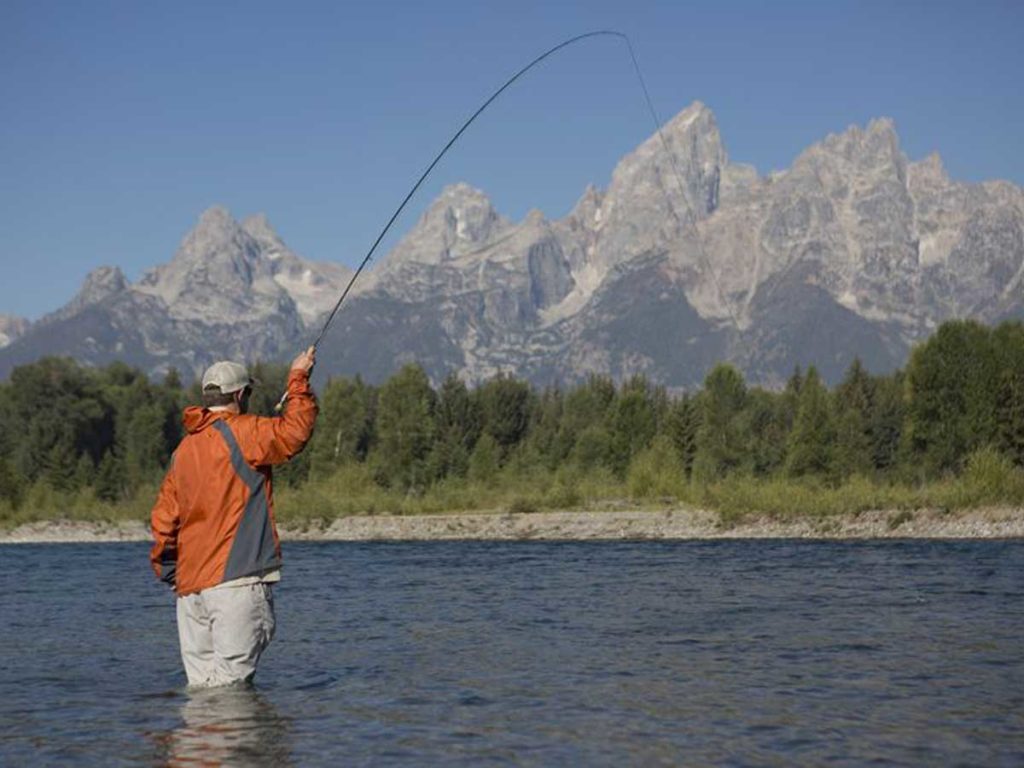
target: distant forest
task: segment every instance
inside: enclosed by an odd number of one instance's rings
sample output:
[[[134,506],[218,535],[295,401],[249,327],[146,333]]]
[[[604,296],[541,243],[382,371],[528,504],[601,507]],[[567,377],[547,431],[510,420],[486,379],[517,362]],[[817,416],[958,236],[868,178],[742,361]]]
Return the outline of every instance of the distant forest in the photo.
[[[1019,477],[1024,460],[1024,325],[1015,321],[991,328],[969,321],[950,321],[913,350],[905,369],[886,375],[871,375],[855,360],[840,384],[829,391],[814,368],[795,371],[781,392],[749,387],[735,367],[722,363],[709,372],[700,391],[675,396],[639,375],[618,384],[603,376],[593,376],[574,388],[539,388],[502,374],[470,390],[454,373],[434,388],[420,366],[407,365],[379,387],[355,378],[332,378],[318,394],[321,411],[314,438],[303,454],[276,474],[278,488],[294,488],[330,482],[340,496],[347,490],[337,477],[359,477],[389,498],[415,499],[444,488],[483,486],[517,477],[520,496],[534,486],[558,490],[542,504],[573,506],[588,502],[579,478],[600,477],[606,488],[618,486],[621,496],[694,498],[695,489],[780,480],[825,492],[855,482],[911,488],[956,478],[973,461],[996,467],[998,477]],[[136,511],[146,508],[182,434],[181,408],[199,402],[199,384],[185,384],[174,370],[160,383],[121,363],[94,370],[64,358],[48,358],[16,369],[0,387],[0,522],[24,519],[24,512],[133,503]],[[257,364],[252,372],[262,383],[253,396],[252,411],[270,415],[288,374],[285,365]]]

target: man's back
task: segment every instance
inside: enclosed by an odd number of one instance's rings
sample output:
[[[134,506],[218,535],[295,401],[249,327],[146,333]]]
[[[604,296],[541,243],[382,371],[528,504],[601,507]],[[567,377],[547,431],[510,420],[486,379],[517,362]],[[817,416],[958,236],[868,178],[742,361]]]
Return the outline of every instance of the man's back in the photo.
[[[152,552],[154,568],[166,582],[172,579],[179,595],[189,594],[239,577],[257,574],[280,565],[280,549],[272,512],[271,465],[285,462],[302,450],[311,435],[317,412],[316,402],[308,383],[308,375],[293,371],[289,379],[289,404],[283,417],[271,418],[191,407],[185,410],[183,421],[188,433],[176,451],[152,516],[155,543]]]
[[[271,465],[282,463],[301,451],[311,436],[318,408],[308,381],[316,352],[312,347],[294,360],[288,379],[288,407],[280,419],[246,415],[253,380],[242,365],[228,361],[213,364],[203,376],[204,407],[186,408],[183,419],[187,433],[175,452],[152,513],[153,545],[150,564],[160,579],[174,586],[178,594],[176,610],[182,658],[190,686],[209,686],[252,680],[258,661],[274,635],[275,623],[271,586],[280,576],[281,553],[272,510]]]

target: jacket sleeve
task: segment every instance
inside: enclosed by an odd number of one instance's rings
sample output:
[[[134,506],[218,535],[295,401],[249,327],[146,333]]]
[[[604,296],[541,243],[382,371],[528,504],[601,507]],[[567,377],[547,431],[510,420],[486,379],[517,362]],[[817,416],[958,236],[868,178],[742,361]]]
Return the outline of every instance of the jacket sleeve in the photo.
[[[154,542],[150,555],[151,565],[158,579],[173,586],[175,584],[177,555],[177,541],[180,519],[174,476],[173,456],[172,462],[159,491],[157,499],[151,514],[151,526]]]
[[[299,370],[291,370],[289,376],[287,390],[288,396],[283,416],[279,417],[257,417],[249,420],[239,440],[243,452],[247,461],[257,467],[284,463],[302,451],[312,435],[314,423],[318,413],[318,404],[309,382],[308,374]]]

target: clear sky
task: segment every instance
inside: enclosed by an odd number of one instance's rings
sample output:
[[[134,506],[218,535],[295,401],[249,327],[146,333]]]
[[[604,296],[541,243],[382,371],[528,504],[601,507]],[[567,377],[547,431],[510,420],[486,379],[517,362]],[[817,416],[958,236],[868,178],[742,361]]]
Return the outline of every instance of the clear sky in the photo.
[[[882,115],[894,118],[905,151],[913,160],[939,150],[953,178],[972,181],[1000,178],[1024,185],[1024,2],[646,2],[632,0],[577,2],[181,2],[58,2],[7,0],[0,4],[0,237],[3,265],[0,311],[35,318],[69,300],[91,267],[118,264],[134,280],[148,267],[167,261],[205,207],[223,203],[238,217],[263,211],[288,244],[306,258],[356,263],[434,153],[488,94],[527,60],[564,38],[589,30],[612,27],[633,39],[657,108],[665,120],[698,98],[714,110],[730,157],[765,171],[787,167],[802,149],[828,134]],[[503,214],[517,219],[535,206],[552,218],[566,214],[589,182],[604,187],[617,160],[653,132],[624,47],[614,39],[598,39],[566,50],[521,81],[465,135],[396,225],[406,232],[444,184],[464,180],[484,190]]]

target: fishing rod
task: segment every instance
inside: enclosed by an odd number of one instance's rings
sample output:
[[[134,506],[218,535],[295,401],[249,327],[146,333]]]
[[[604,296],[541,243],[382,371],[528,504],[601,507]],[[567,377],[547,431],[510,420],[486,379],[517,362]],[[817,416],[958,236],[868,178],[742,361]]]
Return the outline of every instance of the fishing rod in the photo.
[[[620,39],[626,44],[633,66],[643,92],[647,106],[664,149],[669,157],[676,180],[680,188],[681,198],[687,210],[687,218],[695,231],[700,256],[711,276],[721,300],[726,307],[738,332],[740,327],[736,317],[726,302],[717,279],[704,251],[693,213],[685,194],[685,186],[676,160],[662,131],[660,119],[654,107],[630,39],[624,33],[613,30],[597,30],[578,35],[563,41],[536,57],[505,81],[461,126],[429,164],[389,219],[373,243],[349,281],[324,323],[312,346],[315,352],[357,279],[371,260],[376,250],[406,206],[442,158],[476,119],[506,90],[529,71],[546,59],[561,50],[584,40],[599,37],[612,37]],[[275,408],[278,412],[282,409],[287,399],[286,391]],[[676,220],[681,221],[669,198],[669,208]]]

